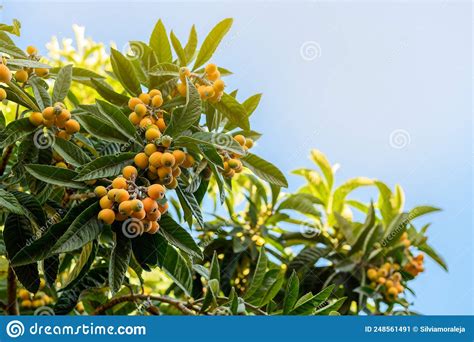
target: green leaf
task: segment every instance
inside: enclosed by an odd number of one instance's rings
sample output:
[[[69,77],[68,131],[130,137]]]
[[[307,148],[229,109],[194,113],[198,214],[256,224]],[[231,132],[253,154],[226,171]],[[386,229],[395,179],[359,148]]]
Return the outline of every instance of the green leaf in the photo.
[[[34,239],[33,231],[30,222],[26,217],[11,213],[7,217],[4,225],[3,236],[8,258],[10,260],[30,241]],[[33,293],[38,291],[40,283],[37,263],[30,260],[30,263],[20,266],[14,266],[13,269],[18,279],[27,290]]]
[[[75,144],[67,140],[57,137],[54,142],[53,148],[55,152],[59,154],[67,163],[77,167],[90,162],[91,160],[89,156],[82,151],[82,149]]]
[[[325,155],[321,152],[319,150],[313,149],[311,152],[311,158],[320,168],[325,177],[328,188],[329,189],[331,189],[333,185],[334,179],[333,172],[330,164]]]
[[[72,65],[66,65],[59,70],[57,77],[54,84],[53,90],[52,101],[53,103],[58,102],[63,102],[67,95],[69,91],[71,85],[72,79]]]
[[[24,119],[19,119],[12,122],[6,126],[6,128],[0,131],[0,148],[3,148],[20,140],[25,136],[34,131],[37,127],[31,124],[28,118],[22,118]]]
[[[294,308],[294,306],[298,299],[299,293],[299,280],[297,276],[295,271],[293,271],[288,281],[287,285],[283,302],[283,314],[286,315]]]
[[[3,189],[0,189],[0,209],[4,208],[7,212],[14,213],[20,215],[26,215],[25,209],[24,209],[13,194]]]
[[[186,54],[179,40],[176,36],[173,31],[171,31],[170,36],[171,42],[176,53],[177,54],[180,66],[186,66],[187,64]]]
[[[7,54],[12,57],[15,58],[26,58],[28,57],[24,51],[14,45],[14,44],[1,40],[0,43],[0,52]]]
[[[78,176],[77,172],[72,170],[53,166],[48,165],[36,164],[29,164],[25,165],[25,169],[34,177],[38,179],[47,183],[71,188],[80,189],[85,188],[85,185],[83,183],[75,181],[74,178]]]
[[[263,281],[265,276],[268,263],[268,262],[267,258],[265,252],[266,251],[260,250],[256,268],[254,272],[248,288],[246,292],[245,298],[250,298],[260,287]]]
[[[172,63],[172,54],[170,45],[165,27],[160,19],[155,26],[150,37],[149,44],[155,53],[160,63],[166,62],[167,63]]]
[[[90,269],[95,259],[96,254],[98,245],[96,241],[92,241],[84,245],[72,271],[68,273],[67,278],[64,282],[64,285],[60,291],[64,291],[73,287],[81,280]]]
[[[250,125],[248,117],[246,110],[243,105],[238,102],[235,98],[225,93],[222,96],[220,101],[215,103],[211,103],[211,105],[225,116],[229,121],[231,123],[245,130],[250,130]]]
[[[17,36],[20,36],[21,23],[16,19],[14,19],[13,18],[12,25],[5,24],[1,23],[0,26],[0,30],[3,31],[10,33]]]
[[[248,116],[249,116],[255,111],[259,104],[262,96],[262,94],[260,93],[252,96],[245,100],[242,104],[246,111]]]
[[[194,124],[199,121],[202,112],[200,96],[196,88],[188,78],[186,78],[187,88],[186,103],[183,109],[174,111],[171,117],[171,121],[167,127],[164,133],[165,134],[173,136],[176,136],[183,132],[189,128]]]
[[[75,115],[75,117],[79,122],[81,126],[88,132],[94,136],[111,142],[122,143],[128,143],[129,139],[104,120],[93,115],[87,114],[82,114],[78,115]]]
[[[215,26],[208,35],[205,39],[199,51],[194,65],[193,70],[195,70],[206,63],[212,56],[216,50],[218,46],[226,34],[229,30],[233,22],[233,19],[227,18],[222,21]]]
[[[104,101],[99,100],[97,99],[96,101],[100,112],[106,121],[110,122],[117,130],[132,141],[134,142],[138,142],[136,133],[136,129],[123,112],[117,107]]]
[[[193,193],[190,193],[182,189],[180,185],[176,189],[177,194],[181,204],[183,206],[183,210],[185,210],[185,217],[190,227],[192,226],[192,217],[195,218],[199,227],[203,227],[204,225],[201,209],[194,196]],[[192,215],[187,215],[186,209]]]
[[[83,246],[87,243],[95,239],[99,235],[102,230],[102,226],[98,220],[97,215],[100,210],[100,208],[98,201],[86,209],[75,219],[64,233],[51,248],[51,254],[70,252]]]
[[[129,99],[130,98],[122,94],[116,92],[104,82],[99,80],[94,79],[90,79],[91,83],[96,91],[106,100],[114,104],[119,106],[123,106],[127,104]]]
[[[382,244],[383,247],[391,246],[399,242],[401,236],[406,230],[406,228],[410,220],[408,214],[402,213],[395,216],[388,226],[383,239]]]
[[[343,211],[345,200],[348,194],[356,189],[360,187],[374,185],[374,180],[364,177],[357,177],[347,181],[338,187],[334,192],[333,196],[333,200],[332,211],[340,213]]]
[[[313,296],[309,293],[299,299],[295,305],[294,309],[290,311],[289,315],[303,315],[308,314],[314,311],[315,307],[316,307],[328,299],[333,290],[336,285],[331,285],[321,291],[317,294]]]
[[[430,206],[418,206],[410,210],[410,211],[408,215],[410,220],[411,221],[418,217],[434,212],[437,212],[442,210],[439,208],[434,207]]]
[[[34,195],[25,192],[15,191],[15,190],[11,192],[17,200],[21,205],[25,212],[25,216],[27,216],[30,220],[38,225],[38,226],[43,227],[46,225],[46,219],[45,214],[41,205]]]
[[[195,53],[196,51],[198,40],[197,33],[195,27],[195,25],[193,25],[190,31],[187,44],[184,48],[186,59],[187,61],[191,62],[194,58]]]
[[[192,236],[182,227],[178,223],[173,220],[169,214],[166,214],[161,217],[160,222],[160,228],[159,232],[165,237],[168,242],[186,253],[193,256],[198,258],[202,258],[202,253],[199,247],[196,243]]]
[[[51,248],[64,233],[75,219],[89,207],[92,203],[96,203],[98,199],[94,198],[95,199],[89,199],[75,206],[71,209],[69,211],[63,219],[57,223],[50,226],[42,236],[20,250],[12,259],[12,265],[17,266],[25,265],[34,261],[37,261],[45,259],[50,255]]]
[[[114,246],[112,250],[110,259],[109,264],[109,284],[113,293],[118,292],[123,282],[130,260],[132,250],[131,247],[131,243],[130,239],[124,236],[120,230],[114,234]]]
[[[277,211],[285,209],[289,209],[298,211],[304,214],[307,214],[315,216],[320,216],[320,212],[313,206],[316,204],[323,204],[320,200],[314,196],[307,194],[302,193],[300,194],[294,194],[290,195],[283,201],[279,204]]]
[[[218,281],[220,281],[220,271],[219,262],[216,251],[214,251],[213,256],[211,261],[210,270],[210,274],[209,279],[214,279]]]
[[[331,313],[332,313],[333,316],[335,314],[332,312],[337,312],[343,304],[347,298],[348,297],[344,297],[340,298],[330,304],[319,309],[315,311],[314,315],[327,315]]]
[[[247,153],[241,160],[244,166],[251,170],[256,175],[262,179],[276,185],[283,187],[289,187],[286,179],[282,172],[271,163],[251,153]]]
[[[227,133],[198,132],[197,132],[189,136],[179,136],[174,142],[176,146],[189,147],[193,147],[202,144],[206,145],[210,145],[218,149],[222,149],[230,152],[239,154],[241,155],[245,153],[239,143],[233,139],[231,135]]]
[[[205,312],[208,308],[210,305],[212,309],[213,308],[217,307],[217,298],[219,291],[219,281],[216,279],[210,279],[206,288],[207,290],[204,297],[201,308],[200,312]]]
[[[260,307],[267,305],[278,294],[280,290],[283,285],[284,279],[284,273],[279,270],[274,270],[276,274],[277,271],[278,273],[276,279],[272,279],[268,288],[261,299],[258,305]]]
[[[448,267],[447,264],[443,258],[429,245],[425,243],[423,244],[418,246],[418,249],[426,254],[437,263],[445,270],[448,271]]]
[[[135,73],[134,67],[130,60],[115,49],[111,48],[111,62],[113,71],[122,85],[123,85],[127,92],[134,96],[138,96],[141,92],[141,87],[140,82]]]
[[[9,67],[11,65],[20,68],[26,67],[24,68],[44,68],[48,69],[52,67],[51,66],[40,62],[29,59],[9,59],[8,62]]]
[[[135,153],[131,152],[125,152],[112,155],[102,156],[85,165],[80,169],[78,174],[74,180],[77,181],[84,181],[115,176],[119,175],[124,167],[135,157]]]
[[[77,82],[86,83],[92,80],[98,80],[105,79],[105,77],[91,70],[79,67],[73,67],[72,70],[72,80]],[[49,71],[49,75],[55,77],[53,76],[57,75],[60,70],[60,68],[51,68]]]
[[[40,109],[42,110],[47,107],[51,106],[52,102],[52,100],[49,94],[47,89],[43,85],[44,81],[41,79],[37,77],[33,77],[29,79],[28,83],[31,85],[35,99]]]

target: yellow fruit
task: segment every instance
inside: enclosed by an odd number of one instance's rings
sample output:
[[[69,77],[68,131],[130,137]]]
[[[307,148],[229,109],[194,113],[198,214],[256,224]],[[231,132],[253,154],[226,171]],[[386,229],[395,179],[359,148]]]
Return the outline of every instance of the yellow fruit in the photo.
[[[229,171],[224,172],[224,174],[223,175],[228,178],[232,178],[235,174],[235,170],[231,169],[227,170]]]
[[[166,213],[169,207],[169,205],[167,201],[166,203],[162,205],[158,204],[158,208],[160,212],[162,215]]]
[[[27,309],[32,307],[32,302],[28,299],[26,299],[22,301],[20,305],[22,305],[20,306]]]
[[[142,128],[146,128],[151,125],[153,124],[153,123],[150,118],[147,117],[142,119],[141,120],[139,124],[140,127]]]
[[[146,145],[144,149],[144,153],[148,156],[150,156],[155,152],[157,152],[157,148],[155,144],[151,143],[150,143]]]
[[[148,196],[152,199],[157,200],[162,199],[165,195],[165,190],[163,186],[158,184],[152,184],[154,185],[150,185],[147,190]]]
[[[55,120],[43,120],[43,124],[44,126],[49,128],[53,126],[55,122]],[[58,135],[59,137],[59,134]]]
[[[182,171],[181,170],[179,167],[175,167],[177,168],[174,168],[172,172],[172,176],[175,178],[178,178],[181,174]]]
[[[150,98],[154,98],[153,97],[158,95],[161,96],[162,96],[162,94],[160,90],[156,89],[153,89],[149,91]]]
[[[183,151],[179,150],[174,150],[172,153],[175,159],[175,165],[182,165],[186,158],[186,154]]]
[[[121,202],[118,209],[120,213],[121,214],[125,216],[131,215],[133,211],[132,208],[132,202],[127,200],[128,201],[125,201]]]
[[[249,149],[253,147],[254,146],[254,142],[253,139],[249,138],[246,138],[245,146]]]
[[[235,170],[236,169],[242,168],[242,164],[240,160],[236,159],[230,159],[228,162],[228,164],[230,168]]]
[[[170,136],[166,135],[164,135],[161,139],[161,145],[167,148],[171,145],[172,141],[172,138]]]
[[[42,124],[43,124],[43,117],[41,113],[39,112],[34,112],[30,114],[29,118],[30,124],[31,122],[34,126],[38,126]]]
[[[125,166],[122,171],[122,175],[127,179],[131,179],[136,177],[138,174],[138,173],[137,169],[133,166],[129,165],[130,166]]]
[[[186,154],[186,156],[184,162],[183,161],[182,166],[185,168],[189,168],[193,166],[195,162],[195,160],[193,156],[189,154]]]
[[[115,215],[115,220],[121,222],[127,219],[128,216],[126,215],[121,214],[123,213],[117,212]]]
[[[163,153],[157,151],[151,154],[149,159],[150,165],[154,166],[156,168],[160,167],[162,165],[161,162]]]
[[[103,195],[99,201],[100,207],[103,209],[109,209],[113,207],[113,201],[109,199],[109,197],[104,195],[104,197]]]
[[[161,214],[159,210],[158,209],[158,205],[156,211],[148,212],[146,218],[151,221],[156,221],[160,219],[161,218]]]
[[[34,46],[27,46],[26,51],[28,55],[36,55],[38,52],[37,48]]]
[[[128,104],[129,109],[133,111],[138,104],[142,104],[142,102],[139,98],[135,97],[133,97],[129,99]]]
[[[386,269],[382,268],[381,267],[378,271],[378,276],[381,277],[387,277],[388,273],[388,271]]]
[[[112,187],[116,189],[127,189],[128,187],[128,185],[126,179],[122,177],[116,177],[112,182]]]
[[[147,213],[158,211],[158,206],[157,202],[153,199],[149,197],[144,198],[142,201],[144,209]]]
[[[146,154],[144,153],[138,153],[134,158],[134,162],[140,169],[144,169],[148,166],[149,160]]]
[[[18,293],[20,298],[24,300],[26,300],[30,298],[30,295],[28,290],[24,289],[19,289],[19,293]]]
[[[145,137],[148,141],[152,141],[160,137],[161,135],[159,129],[155,128],[149,128],[145,133]]]
[[[107,195],[108,199],[112,201],[113,203],[115,200],[115,196],[118,190],[119,189],[112,189],[108,191]]]
[[[157,95],[152,98],[152,106],[155,107],[160,107],[163,103],[163,98],[159,95]]]
[[[391,296],[396,297],[398,294],[398,292],[397,288],[393,287],[389,287],[387,291],[387,294]]]
[[[123,189],[117,189],[117,190],[114,197],[115,198],[115,202],[122,203],[120,202],[126,201],[129,199],[130,195],[127,190]]]
[[[59,122],[65,122],[71,119],[71,112],[66,109],[62,109],[59,115],[56,116],[56,121]]]
[[[187,92],[187,88],[186,84],[182,83],[180,83],[177,85],[177,89],[180,95],[184,97],[185,97]]]
[[[217,70],[217,65],[215,64],[211,63],[207,65],[206,64],[205,71],[208,75],[209,74],[215,73],[218,69]]]
[[[166,128],[166,124],[163,118],[159,118],[156,123],[158,127],[161,132],[164,132]]]
[[[64,128],[68,134],[73,134],[79,132],[80,128],[80,124],[75,120],[73,119],[69,119],[71,120],[66,121]]]
[[[137,199],[135,199],[131,201],[131,209],[135,212],[139,212],[143,210],[144,210],[144,206],[142,201]]]
[[[173,168],[169,167],[162,166],[158,168],[157,173],[160,179],[160,180],[164,180],[172,176],[172,169]]]
[[[0,64],[0,82],[6,83],[10,82],[12,78],[12,74],[8,67],[4,64]]]
[[[107,189],[103,186],[98,186],[94,189],[94,193],[95,193],[97,197],[102,197],[107,195]]]
[[[394,282],[391,280],[387,280],[385,283],[386,288],[389,288],[394,286]]]
[[[241,146],[245,146],[246,142],[246,138],[242,135],[239,134],[239,135],[234,136],[234,138]]]
[[[66,131],[62,130],[60,130],[57,134],[58,137],[66,140],[70,140],[71,139],[71,135],[69,135]],[[49,121],[45,123],[49,124],[51,122]],[[52,127],[50,126],[49,126],[45,124],[46,127]]]
[[[211,81],[215,81],[220,78],[220,73],[217,69],[215,72],[207,74],[206,77]]]
[[[201,99],[206,99],[210,96],[207,95],[207,86],[201,85],[197,88],[199,94],[200,94]]]
[[[375,280],[377,277],[377,271],[374,269],[372,268],[367,270],[367,277],[371,280]]]
[[[16,70],[15,77],[16,81],[22,83],[26,82],[28,79],[28,73],[24,70],[18,70],[17,72]]]
[[[179,75],[180,79],[183,83],[185,83],[185,79],[191,75],[191,71],[186,67],[181,67],[179,71]]]
[[[378,283],[383,285],[384,283],[385,285],[386,279],[385,277],[384,277],[379,277],[377,280]]]
[[[5,90],[6,89],[0,88],[0,101],[2,101],[6,99],[7,98],[7,94]]]
[[[171,180],[166,186],[168,189],[175,189],[178,185],[178,181],[174,176]]]
[[[45,77],[49,74],[49,70],[46,68],[35,68],[34,70],[37,76],[40,77]]]
[[[139,99],[146,105],[148,105],[150,102],[151,97],[150,95],[146,93],[143,93],[139,95]]]
[[[142,117],[147,113],[147,109],[146,107],[143,103],[140,103],[136,105],[134,109],[135,113],[140,117]]]
[[[140,123],[141,119],[135,112],[133,112],[129,115],[129,119],[132,124],[137,125]]]
[[[161,164],[166,167],[173,167],[175,164],[175,158],[173,154],[168,152],[166,152],[162,154],[161,160]]]
[[[142,220],[146,217],[146,213],[144,209],[143,209],[139,211],[137,211],[132,213],[131,216],[137,219]]]
[[[42,112],[44,119],[49,120],[51,120],[55,118],[54,107],[46,107]]]
[[[225,86],[224,82],[220,79],[218,79],[214,82],[213,87],[216,92],[222,92],[224,90]]]
[[[115,218],[115,214],[113,210],[109,209],[102,209],[99,213],[97,218],[106,224],[111,224],[114,222]]]
[[[155,221],[151,221],[151,226],[147,232],[147,233],[152,234],[153,234],[157,233],[160,227],[158,223]]]

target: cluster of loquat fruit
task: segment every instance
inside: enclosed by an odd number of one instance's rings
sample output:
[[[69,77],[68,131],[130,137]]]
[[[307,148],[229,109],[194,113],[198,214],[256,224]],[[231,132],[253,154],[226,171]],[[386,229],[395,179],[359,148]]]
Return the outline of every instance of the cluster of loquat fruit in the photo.
[[[25,67],[16,71],[14,75],[15,79],[18,83],[26,83],[32,74],[43,78],[49,74],[49,70],[46,68],[33,68]],[[7,83],[7,84],[12,80],[13,76],[12,71],[7,67],[8,60],[2,57],[0,65],[0,82]],[[26,50],[29,59],[35,61],[39,61],[40,57],[38,54],[37,48],[33,46],[28,46]],[[0,91],[0,101],[3,101],[7,97],[6,91],[2,88]]]
[[[179,76],[181,81],[177,84],[177,88],[178,93],[182,96],[186,96],[187,90],[186,77],[190,78],[194,83],[197,90],[202,100],[207,100],[214,103],[220,101],[225,87],[225,84],[220,77],[220,72],[215,64],[211,63],[207,65],[206,64],[204,76],[200,77],[197,74],[191,73],[189,69],[185,67],[180,68]]]
[[[424,271],[424,254],[420,254],[415,257],[409,256],[409,258],[408,262],[404,267],[404,271],[405,271],[414,277],[418,275],[420,273]]]
[[[163,214],[168,210],[168,204],[163,202],[165,194],[165,188],[159,184],[153,184],[147,187],[137,185],[135,181],[138,175],[137,169],[133,166],[125,166],[122,171],[122,175],[114,179],[109,187],[97,186],[94,192],[100,198],[99,202],[102,209],[98,215],[99,220],[107,224],[111,224],[115,221],[124,221],[129,218],[140,220],[143,231],[138,233],[146,232],[150,234],[155,234],[160,227],[158,222]]]
[[[373,288],[380,286],[383,292],[385,297],[387,301],[392,301],[396,300],[399,294],[403,293],[404,289],[403,285],[401,283],[402,277],[399,271],[400,269],[400,264],[387,262],[378,268],[374,267],[367,270],[367,277],[371,282],[370,286]]]
[[[32,294],[27,290],[21,287],[18,291],[18,297],[20,301],[20,306],[25,309],[34,309],[48,305],[53,304],[53,298],[49,296],[45,293],[41,291],[37,292],[36,294]],[[40,279],[40,289],[43,289],[45,285],[44,279]]]
[[[239,160],[242,156],[236,153],[230,154],[225,151],[221,151],[220,154],[223,161],[223,169],[222,173],[224,177],[231,178],[237,173],[242,172],[243,168],[242,162]],[[252,147],[253,147],[254,143],[251,138],[245,138],[243,135],[239,134],[232,138],[239,143],[245,152]]]
[[[147,93],[140,94],[139,97],[131,97],[128,103],[128,106],[132,112],[129,116],[129,120],[136,126],[139,126],[143,129],[147,129],[150,127],[157,129],[159,134],[153,139],[159,138],[166,127],[163,117],[163,110],[160,108],[163,103],[163,99],[161,91],[156,89],[152,89]]]
[[[29,121],[36,126],[43,126],[47,128],[53,129],[56,133],[56,137],[62,138],[66,140],[71,140],[72,135],[80,131],[80,126],[79,122],[71,118],[71,114],[64,104],[60,102],[56,102],[53,106],[47,107],[41,112],[32,112],[29,117]]]

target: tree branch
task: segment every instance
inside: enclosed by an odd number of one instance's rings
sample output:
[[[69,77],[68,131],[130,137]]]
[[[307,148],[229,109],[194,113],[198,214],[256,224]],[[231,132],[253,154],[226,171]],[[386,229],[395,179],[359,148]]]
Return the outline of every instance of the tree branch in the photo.
[[[16,292],[17,287],[16,276],[12,268],[12,267],[9,266],[8,270],[7,279],[7,298],[6,311],[8,315],[18,315],[19,313],[17,303],[17,297]]]

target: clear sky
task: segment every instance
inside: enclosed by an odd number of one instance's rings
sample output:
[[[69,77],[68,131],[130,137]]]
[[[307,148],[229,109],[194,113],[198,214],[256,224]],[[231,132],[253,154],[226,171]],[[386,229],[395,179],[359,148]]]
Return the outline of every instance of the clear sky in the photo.
[[[235,17],[234,27],[213,60],[236,73],[226,81],[230,88],[238,88],[241,99],[258,92],[265,93],[261,105],[252,118],[253,128],[265,134],[254,150],[280,167],[286,173],[295,168],[312,165],[306,157],[311,147],[317,148],[326,153],[331,161],[340,163],[339,181],[355,176],[366,176],[383,180],[391,186],[399,182],[405,189],[408,208],[419,204],[430,204],[443,208],[443,212],[431,216],[430,241],[447,260],[450,268],[449,274],[428,260],[425,271],[412,286],[417,293],[414,309],[426,314],[474,314],[473,296],[472,167],[472,71],[471,2],[423,1],[377,2],[373,1],[275,2],[225,1],[203,2],[137,2],[85,1],[81,4],[65,1],[13,1],[3,0],[2,22],[10,22],[12,18],[19,18],[23,24],[20,45],[36,44],[45,52],[40,42],[46,43],[52,35],[72,37],[71,24],[86,26],[86,35],[103,42],[115,41],[120,48],[128,40],[146,40],[158,18],[163,19],[167,28],[172,28],[185,41],[191,23],[196,23],[200,38],[224,17]],[[290,189],[297,189],[302,181],[290,175]]]

